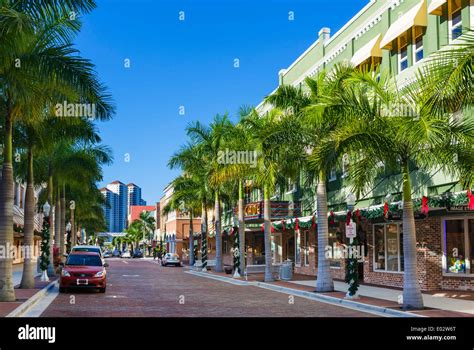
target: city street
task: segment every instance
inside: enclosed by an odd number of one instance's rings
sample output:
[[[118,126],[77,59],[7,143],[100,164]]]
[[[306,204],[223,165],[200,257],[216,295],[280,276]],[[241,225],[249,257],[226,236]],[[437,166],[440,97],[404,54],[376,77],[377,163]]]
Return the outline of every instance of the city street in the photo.
[[[253,286],[241,286],[191,275],[185,269],[178,267],[163,267],[150,260],[138,259],[109,259],[107,292],[104,294],[93,291],[73,291],[58,295],[41,316],[46,317],[92,317],[139,317],[200,317],[226,316],[233,317],[239,316],[280,317],[364,317],[373,315],[337,306],[296,297],[292,304],[288,295],[263,289]]]

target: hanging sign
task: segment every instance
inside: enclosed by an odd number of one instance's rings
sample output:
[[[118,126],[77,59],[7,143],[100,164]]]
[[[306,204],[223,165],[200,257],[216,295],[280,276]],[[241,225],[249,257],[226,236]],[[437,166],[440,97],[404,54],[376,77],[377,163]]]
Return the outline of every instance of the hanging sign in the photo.
[[[356,231],[357,225],[355,222],[351,221],[347,226],[346,224],[345,232],[346,238],[355,238],[356,236]]]

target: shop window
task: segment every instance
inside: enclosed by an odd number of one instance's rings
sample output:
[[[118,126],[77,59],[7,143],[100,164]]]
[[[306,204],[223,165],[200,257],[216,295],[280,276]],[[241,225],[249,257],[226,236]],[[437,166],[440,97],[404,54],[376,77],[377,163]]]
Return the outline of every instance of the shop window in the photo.
[[[295,245],[295,265],[301,266],[301,253],[300,255],[301,247],[301,235],[300,230],[296,230],[298,231],[295,231],[295,236],[296,240]]]
[[[305,232],[304,230],[301,237],[302,241],[301,246],[302,244],[302,262],[304,266],[308,266],[309,264],[309,231],[305,230]]]
[[[374,270],[378,270],[396,272],[402,272],[404,267],[403,254],[403,237],[401,224],[380,224],[378,225],[374,225]]]
[[[470,260],[470,273],[474,274],[474,219],[470,219],[468,225],[469,225],[468,238],[470,250],[469,258]]]
[[[329,245],[332,250],[332,254],[333,254],[331,259],[329,259],[330,263],[330,267],[334,267],[338,268],[341,267],[341,259],[343,259],[342,252],[342,244],[344,244],[344,233],[340,227],[335,228],[331,227],[329,230],[329,238],[328,236]]]
[[[382,225],[375,225],[374,228],[374,270],[385,270],[385,252],[384,231],[384,226]]]
[[[472,240],[472,230],[473,220],[461,219],[445,220],[445,246],[446,268],[446,272],[459,274],[460,273],[466,273],[472,271],[470,257],[472,260],[472,250],[470,253],[468,249],[474,243]]]

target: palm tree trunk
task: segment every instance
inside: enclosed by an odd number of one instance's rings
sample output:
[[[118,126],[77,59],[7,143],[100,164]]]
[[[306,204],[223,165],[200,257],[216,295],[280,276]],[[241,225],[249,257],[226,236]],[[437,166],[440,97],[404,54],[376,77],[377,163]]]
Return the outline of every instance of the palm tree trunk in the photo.
[[[191,208],[190,213],[190,220],[189,239],[189,252],[190,250],[189,257],[189,265],[192,266],[194,265],[194,246],[193,227],[193,211]]]
[[[264,188],[264,236],[265,258],[265,270],[264,281],[269,282],[274,281],[272,270],[272,263],[271,240],[271,221],[270,210],[271,204],[269,187],[267,184]]]
[[[33,261],[34,249],[34,223],[35,209],[34,186],[33,163],[33,155],[31,149],[28,152],[28,160],[27,177],[24,212],[24,240],[23,244],[24,250],[24,258],[23,271],[20,286],[23,289],[33,289],[35,285],[34,278],[34,269],[35,265]]]
[[[325,173],[322,170],[319,175],[317,190],[317,224],[318,246],[318,264],[317,271],[316,292],[328,292],[334,290],[334,285],[330,269],[329,261],[325,255],[325,250],[328,245],[328,213],[327,202],[326,179]]]
[[[201,256],[202,268],[205,272],[206,271],[207,265],[207,216],[206,199],[203,199],[202,204],[201,225]]]
[[[77,244],[77,238],[75,228],[75,222],[74,213],[75,209],[71,208],[70,212],[71,228],[71,248]]]
[[[60,242],[61,222],[60,224],[61,218],[61,213],[62,207],[61,209],[60,190],[60,186],[58,185],[56,196],[55,211],[54,222],[55,220],[54,231],[54,247],[58,249],[60,248]]]
[[[0,302],[5,301],[16,301],[13,283],[12,268],[13,258],[10,253],[10,248],[13,247],[13,193],[14,189],[13,184],[13,175],[12,160],[13,156],[12,147],[12,136],[13,122],[9,107],[5,118],[4,141],[4,157],[2,169],[2,175],[0,185],[0,246],[4,247],[6,254],[0,257]]]
[[[216,262],[215,271],[218,272],[222,272],[223,270],[222,251],[222,238],[220,224],[220,204],[218,191],[216,191],[215,194],[215,226],[216,248]]]
[[[65,237],[66,229],[65,231],[66,223],[65,225],[66,213],[66,209],[65,190],[65,186],[63,183],[61,194],[61,200],[60,198],[61,206],[60,227],[60,256],[62,260],[64,258],[65,250]]]
[[[244,209],[243,186],[243,181],[239,180],[239,189],[238,210],[238,214],[239,236],[239,243],[240,265],[240,269],[239,273],[242,274],[245,270],[246,263],[245,260],[245,230],[244,213]]]
[[[417,278],[417,263],[416,240],[416,235],[414,215],[413,204],[411,196],[411,188],[408,163],[406,161],[403,167],[403,235],[404,269],[403,309],[423,309],[423,300],[419,284]]]

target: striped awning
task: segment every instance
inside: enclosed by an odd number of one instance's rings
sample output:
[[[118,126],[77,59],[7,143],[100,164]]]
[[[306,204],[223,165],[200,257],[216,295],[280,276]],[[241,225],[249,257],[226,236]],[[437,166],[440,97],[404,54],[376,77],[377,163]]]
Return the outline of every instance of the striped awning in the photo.
[[[363,62],[372,57],[382,57],[382,51],[380,47],[381,38],[383,37],[379,34],[363,46],[355,53],[350,62],[355,66],[359,65]]]
[[[426,0],[422,0],[421,2],[416,5],[398,19],[391,25],[381,41],[380,47],[383,49],[391,49],[393,40],[394,40],[401,36],[413,27],[427,27],[427,13]]]
[[[429,14],[441,16],[442,14],[442,9],[443,5],[447,3],[447,0],[432,0],[428,8],[428,12]]]

